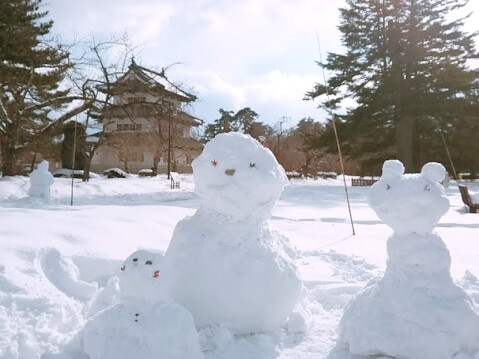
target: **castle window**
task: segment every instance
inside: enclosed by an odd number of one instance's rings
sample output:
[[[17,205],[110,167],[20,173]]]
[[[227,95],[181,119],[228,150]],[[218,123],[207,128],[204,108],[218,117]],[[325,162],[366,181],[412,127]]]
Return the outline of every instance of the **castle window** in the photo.
[[[129,131],[140,132],[142,128],[142,124],[117,124],[117,131]]]
[[[132,97],[128,97],[127,100],[128,103],[141,103],[146,101],[146,97],[142,96],[130,96]]]

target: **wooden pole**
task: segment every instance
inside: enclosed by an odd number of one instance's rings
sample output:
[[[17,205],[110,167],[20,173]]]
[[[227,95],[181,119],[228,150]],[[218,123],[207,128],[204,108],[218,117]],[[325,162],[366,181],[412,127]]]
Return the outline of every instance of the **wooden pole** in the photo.
[[[73,199],[74,179],[75,164],[76,140],[76,131],[77,123],[75,118],[74,127],[74,131],[73,148],[72,163],[71,182],[71,206],[73,206]]]
[[[458,180],[458,178],[455,167],[453,163],[452,158],[447,145],[443,132],[438,123],[437,120],[434,120],[439,132],[446,150],[447,155],[452,169],[453,171],[454,179]]]
[[[345,176],[344,165],[338,133],[336,124],[335,117],[332,110],[329,89],[324,69],[321,49],[319,40],[319,36],[317,32],[316,32],[318,47],[319,54],[324,84],[327,97],[328,107],[328,111],[332,121],[338,152],[340,163],[343,181],[346,197],[351,226],[352,228],[352,235],[355,235],[355,229],[352,214],[348,190]]]

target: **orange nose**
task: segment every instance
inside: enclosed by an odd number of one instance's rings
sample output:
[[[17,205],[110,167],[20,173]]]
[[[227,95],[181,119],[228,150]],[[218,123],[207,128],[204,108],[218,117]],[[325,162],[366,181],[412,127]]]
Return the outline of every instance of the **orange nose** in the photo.
[[[235,172],[235,169],[227,169],[226,171],[225,169],[225,174],[229,176],[233,176]]]
[[[160,274],[160,271],[158,270],[156,271],[155,271],[153,276],[154,278],[158,278]]]

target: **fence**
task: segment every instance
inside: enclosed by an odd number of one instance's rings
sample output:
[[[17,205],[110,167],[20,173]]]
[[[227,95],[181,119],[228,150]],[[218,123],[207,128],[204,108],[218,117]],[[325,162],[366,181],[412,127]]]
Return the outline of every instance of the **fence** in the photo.
[[[370,186],[374,184],[378,180],[374,179],[356,178],[352,178],[351,182],[352,186]]]

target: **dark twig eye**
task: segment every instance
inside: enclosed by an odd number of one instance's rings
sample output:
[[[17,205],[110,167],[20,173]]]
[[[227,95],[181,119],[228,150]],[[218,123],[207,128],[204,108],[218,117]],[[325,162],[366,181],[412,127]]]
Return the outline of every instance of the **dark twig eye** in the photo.
[[[214,160],[210,162],[212,163],[212,165],[216,167],[218,164],[219,163],[215,160]]]
[[[138,260],[138,258],[133,258],[133,262],[137,262]]]
[[[389,190],[391,189],[391,187],[388,183],[386,189]]]
[[[250,163],[249,166],[251,168],[256,168],[256,163]]]
[[[144,263],[147,265],[152,265],[152,261],[150,260],[148,260]]]

